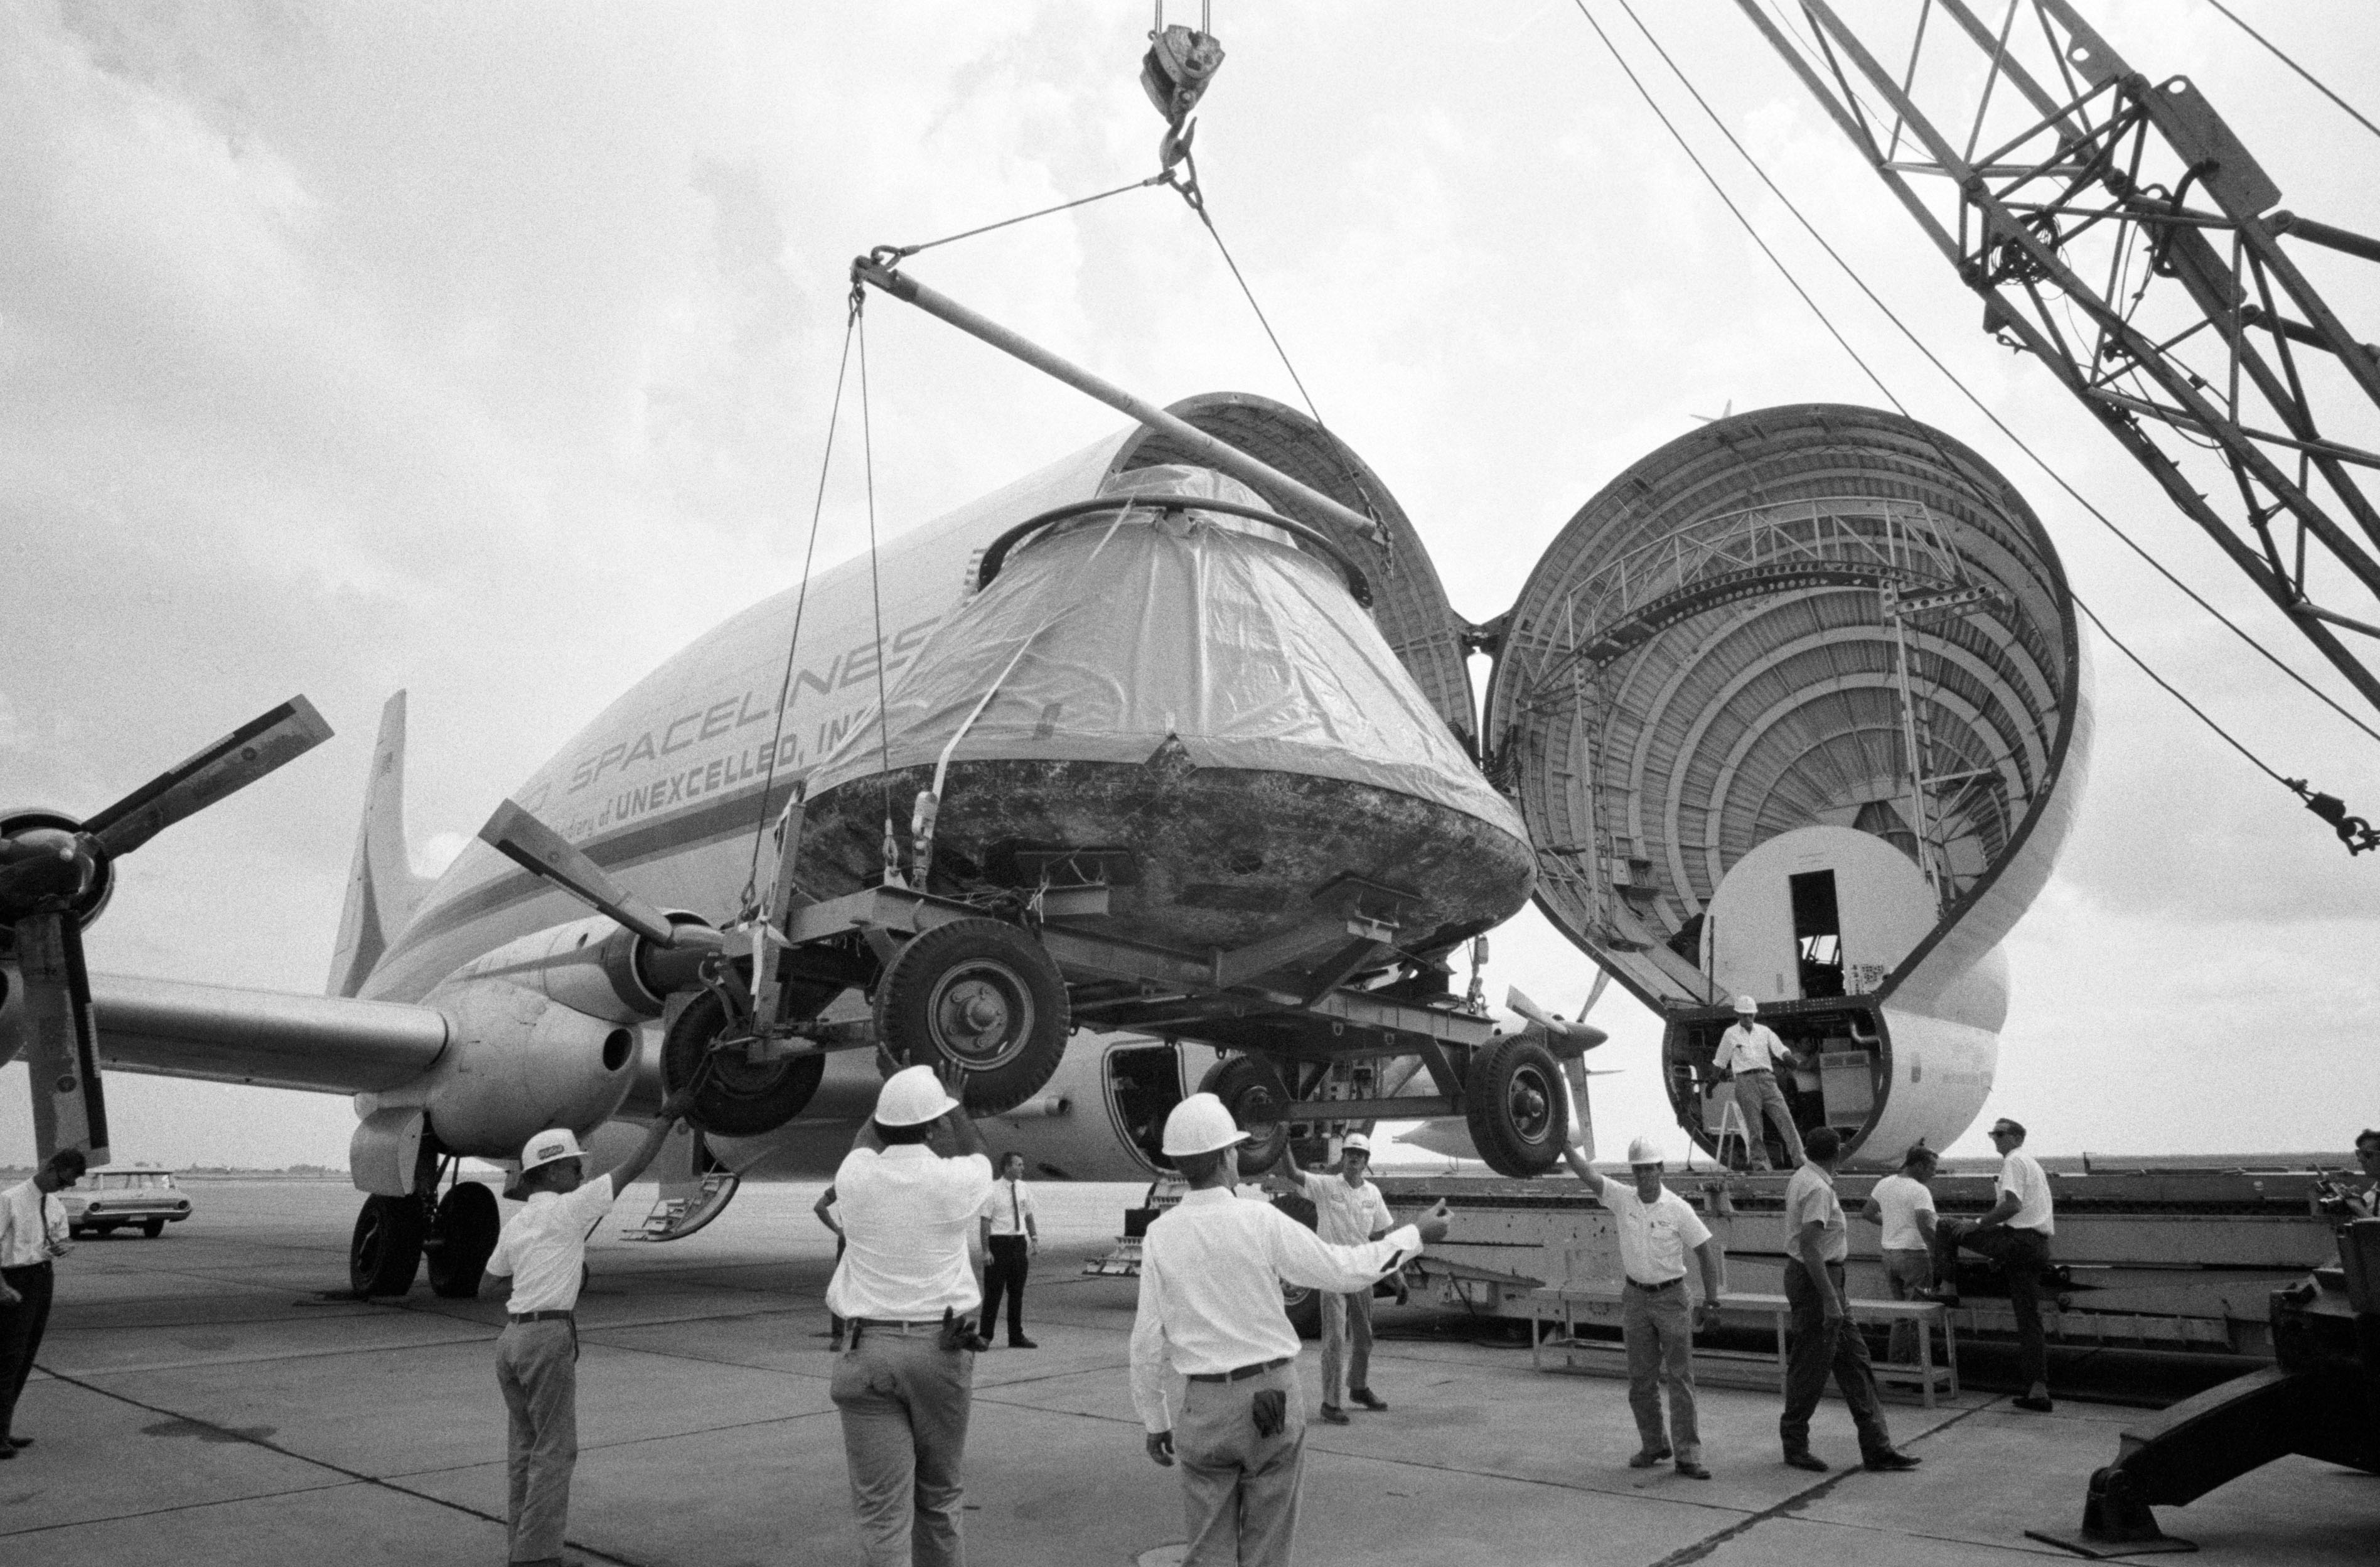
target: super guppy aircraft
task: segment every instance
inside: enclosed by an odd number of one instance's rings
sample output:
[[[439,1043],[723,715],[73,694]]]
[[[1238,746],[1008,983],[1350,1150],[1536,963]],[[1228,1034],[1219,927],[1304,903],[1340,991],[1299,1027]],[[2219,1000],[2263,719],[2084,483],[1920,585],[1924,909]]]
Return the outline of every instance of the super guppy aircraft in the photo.
[[[357,1287],[402,1290],[428,1245],[434,1284],[468,1294],[495,1230],[493,1197],[454,1175],[462,1156],[507,1160],[535,1130],[636,1120],[684,1082],[702,1083],[662,1238],[710,1221],[743,1179],[830,1171],[894,1060],[957,1061],[974,1103],[1045,1176],[1121,1180],[1160,1170],[1154,1131],[1184,1093],[1212,1087],[1275,1154],[1295,1127],[1323,1135],[1376,1119],[1459,1119],[1477,1153],[1512,1175],[1551,1165],[1593,1027],[1506,1027],[1452,988],[1451,956],[1535,897],[1561,929],[1666,1020],[1663,1069],[1684,1126],[1710,1148],[1709,1047],[1739,990],[1824,1063],[1796,1115],[1844,1128],[1853,1155],[1958,1136],[1988,1091],[2006,988],[1996,944],[2043,882],[2067,825],[2089,724],[2083,664],[2055,551],[2014,490],[1950,438],[1889,414],[1828,405],[1762,410],[1711,423],[1645,459],[1579,512],[1505,615],[1474,626],[1448,606],[1422,541],[1376,474],[1304,415],[1257,397],[1211,394],[1169,412],[1296,481],[1273,492],[1214,473],[1178,435],[1135,426],[885,545],[876,562],[852,561],[739,613],[636,685],[530,779],[434,883],[416,878],[404,855],[402,697],[383,715],[328,995],[310,997],[83,972],[78,931],[103,910],[120,855],[328,734],[301,698],[87,820],[47,809],[0,816],[0,1059],[29,1055],[42,1145],[105,1147],[101,1067],[353,1095]],[[1483,732],[1465,661],[1495,655]]]

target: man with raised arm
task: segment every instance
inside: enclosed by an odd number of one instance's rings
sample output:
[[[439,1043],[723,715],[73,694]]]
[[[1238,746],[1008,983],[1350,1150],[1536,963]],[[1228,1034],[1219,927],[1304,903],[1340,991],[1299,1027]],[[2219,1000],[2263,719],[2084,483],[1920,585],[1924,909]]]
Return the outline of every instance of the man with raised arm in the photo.
[[[691,1090],[682,1090],[663,1102],[639,1147],[619,1167],[589,1182],[584,1154],[571,1130],[554,1127],[531,1137],[522,1149],[518,1187],[525,1204],[504,1225],[484,1271],[513,1280],[506,1323],[497,1343],[497,1377],[508,1411],[508,1561],[516,1567],[561,1567],[569,1494],[577,1450],[576,1381],[578,1344],[575,1308],[584,1271],[586,1241],[625,1189],[648,1168],[693,1099]]]
[[[832,1181],[846,1245],[827,1292],[827,1305],[846,1325],[846,1348],[838,1358],[829,1391],[840,1413],[854,1500],[868,1567],[963,1567],[962,1466],[969,1418],[974,1355],[983,1342],[971,1318],[981,1299],[967,1244],[994,1178],[981,1133],[929,1067],[901,1069],[884,1082],[871,1120],[864,1124]],[[951,1087],[964,1085],[964,1074],[953,1066]]]
[[[1447,1233],[1443,1201],[1419,1221],[1360,1245],[1332,1246],[1266,1202],[1238,1198],[1237,1145],[1246,1139],[1217,1096],[1199,1092],[1176,1104],[1165,1123],[1162,1149],[1192,1188],[1178,1205],[1151,1222],[1144,1238],[1137,1313],[1131,1342],[1132,1390],[1152,1462],[1182,1468],[1189,1542],[1184,1567],[1283,1567],[1293,1560],[1305,1419],[1295,1364],[1300,1343],[1282,1306],[1282,1282],[1341,1293],[1366,1287]],[[1181,1407],[1169,1403],[1169,1371],[1188,1378]]]
[[[1327,1245],[1347,1246],[1385,1238],[1393,1225],[1380,1189],[1366,1179],[1370,1150],[1369,1138],[1359,1132],[1344,1138],[1339,1172],[1309,1172],[1301,1169],[1287,1148],[1271,1179],[1316,1204],[1316,1233]],[[1321,1419],[1333,1425],[1349,1423],[1342,1403],[1342,1373],[1347,1400],[1367,1410],[1383,1411],[1389,1406],[1368,1388],[1368,1370],[1372,1343],[1372,1287],[1368,1282],[1360,1291],[1321,1293],[1318,1300],[1321,1331]]]
[[[1622,1324],[1630,1381],[1630,1401],[1640,1432],[1640,1450],[1628,1461],[1632,1468],[1650,1468],[1673,1456],[1678,1474],[1694,1479],[1711,1477],[1701,1461],[1692,1358],[1692,1333],[1716,1324],[1723,1281],[1724,1249],[1688,1202],[1664,1186],[1665,1154],[1651,1138],[1638,1137],[1628,1150],[1633,1184],[1612,1181],[1595,1171],[1586,1159],[1575,1116],[1563,1156],[1576,1176],[1614,1217],[1623,1273]],[[1685,1257],[1691,1250],[1701,1273],[1702,1299],[1698,1308],[1689,1302]],[[1669,1427],[1663,1426],[1663,1385],[1667,1384]]]

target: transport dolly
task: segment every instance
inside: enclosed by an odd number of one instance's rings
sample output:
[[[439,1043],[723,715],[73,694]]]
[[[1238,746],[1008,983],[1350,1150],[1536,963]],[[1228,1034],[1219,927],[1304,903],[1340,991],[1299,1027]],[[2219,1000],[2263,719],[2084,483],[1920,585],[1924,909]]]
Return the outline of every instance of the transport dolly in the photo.
[[[2240,1475],[2292,1453],[2380,1475],[2380,1219],[2345,1224],[2338,1229],[2340,1269],[2323,1269],[2269,1297],[2277,1363],[2209,1390],[2122,1432],[2117,1461],[2091,1475],[2079,1530],[2026,1530],[2029,1537],[2094,1559],[2196,1549],[2194,1544],[2164,1535],[2151,1509],[2184,1505]]]
[[[1569,1125],[1559,1041],[1536,1031],[1503,1037],[1491,1018],[1452,1000],[1346,983],[1395,955],[1412,894],[1345,875],[1317,889],[1298,923],[1239,948],[1193,954],[1125,940],[1101,929],[1109,895],[1095,850],[1054,856],[1035,887],[993,904],[922,893],[894,879],[841,896],[805,902],[790,874],[802,824],[798,795],[780,828],[780,869],[762,924],[712,936],[698,983],[669,1015],[662,1053],[663,1078],[673,1087],[705,1077],[693,1116],[705,1130],[734,1136],[766,1130],[798,1113],[822,1077],[825,1053],[876,1049],[889,1063],[958,1064],[967,1072],[969,1107],[993,1114],[1025,1101],[1050,1077],[1076,1026],[1199,1040],[1231,1051],[1203,1081],[1254,1134],[1241,1164],[1252,1175],[1277,1162],[1294,1124],[1463,1115],[1488,1161],[1507,1175],[1538,1174],[1557,1162]],[[1379,1094],[1384,1071],[1351,1072],[1351,1066],[1402,1063],[1405,1082],[1427,1074],[1435,1094]],[[865,1016],[832,1004],[854,990],[871,999]],[[523,839],[535,825],[514,818],[509,829]]]

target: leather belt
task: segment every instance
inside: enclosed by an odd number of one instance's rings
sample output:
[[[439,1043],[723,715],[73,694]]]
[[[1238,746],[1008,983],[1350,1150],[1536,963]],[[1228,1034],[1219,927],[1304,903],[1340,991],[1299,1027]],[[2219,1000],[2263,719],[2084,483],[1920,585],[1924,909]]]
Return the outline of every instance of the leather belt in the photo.
[[[1684,1280],[1683,1275],[1658,1283],[1648,1284],[1631,1278],[1627,1280],[1628,1286],[1648,1293],[1654,1293],[1683,1285]]]
[[[1774,1075],[1771,1068],[1755,1068],[1737,1071],[1736,1075],[1740,1076],[1761,1075]]]
[[[552,1320],[575,1321],[575,1309],[553,1309],[507,1315],[511,1323],[528,1323]]]
[[[1193,1382],[1210,1383],[1234,1383],[1258,1376],[1288,1364],[1290,1357],[1282,1356],[1261,1363],[1248,1365],[1226,1372],[1189,1374],[1186,1379]]]
[[[896,1332],[906,1334],[928,1331],[939,1333],[943,1325],[940,1318],[926,1320],[851,1318],[851,1325],[875,1330]]]

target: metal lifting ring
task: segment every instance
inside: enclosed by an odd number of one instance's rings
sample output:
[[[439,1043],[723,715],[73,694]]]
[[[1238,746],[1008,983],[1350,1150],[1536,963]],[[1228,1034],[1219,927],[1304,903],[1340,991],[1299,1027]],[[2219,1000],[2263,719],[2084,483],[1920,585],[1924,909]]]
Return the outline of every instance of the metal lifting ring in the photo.
[[[1366,576],[1326,532],[1267,509],[1229,501],[1173,496],[1157,497],[1135,495],[1094,498],[1050,509],[1003,532],[986,548],[978,569],[977,589],[988,587],[1002,569],[1008,554],[1028,536],[1065,520],[1103,512],[1145,509],[1169,514],[1189,511],[1208,511],[1249,518],[1284,530],[1314,546],[1341,569],[1349,591],[1358,603],[1369,609],[1374,601]]]

